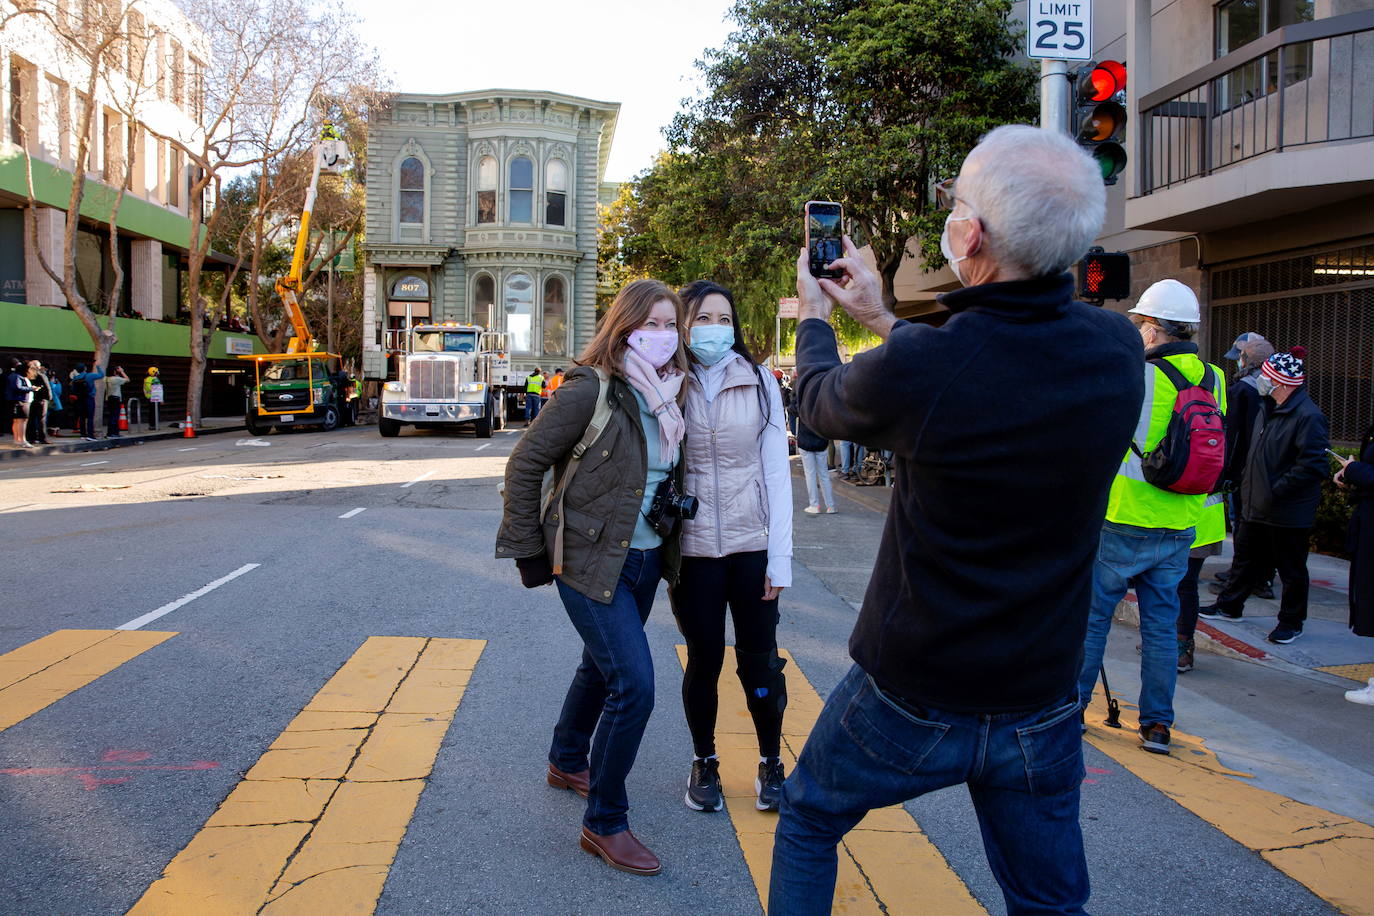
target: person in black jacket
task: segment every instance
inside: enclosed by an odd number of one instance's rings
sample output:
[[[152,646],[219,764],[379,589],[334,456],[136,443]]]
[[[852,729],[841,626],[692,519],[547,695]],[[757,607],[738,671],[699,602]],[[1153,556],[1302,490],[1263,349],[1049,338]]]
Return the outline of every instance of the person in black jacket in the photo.
[[[864,442],[894,454],[895,489],[869,587],[848,647],[855,664],[831,694],[784,788],[768,896],[770,913],[829,914],[834,890],[837,842],[872,808],[892,805],[946,786],[968,783],[991,865],[1011,912],[1082,913],[1090,891],[1078,815],[1083,767],[1077,680],[1092,590],[1092,572],[1111,483],[1129,445],[1145,392],[1142,338],[1123,315],[1075,302],[1069,267],[1081,257],[1099,229],[1106,203],[1100,172],[1062,132],[1007,125],[989,133],[967,158],[956,182],[942,185],[942,198],[953,205],[941,244],[965,288],[939,297],[954,315],[942,327],[898,321],[884,305],[880,280],[846,237],[841,283],[811,278],[805,249],[798,260],[797,396],[801,421],[822,437]],[[885,343],[842,365],[828,318],[835,301]],[[1030,775],[1025,760],[1045,761]]]
[[[1348,497],[1354,507],[1350,524],[1347,548],[1352,558],[1349,575],[1348,591],[1350,611],[1349,624],[1354,635],[1374,638],[1374,424],[1365,435],[1356,459],[1340,457],[1341,467],[1334,479],[1337,484],[1348,491]],[[1345,692],[1345,698],[1352,702],[1374,706],[1374,678],[1370,678],[1367,687]]]
[[[1309,587],[1307,560],[1310,533],[1321,496],[1321,485],[1331,469],[1325,452],[1329,445],[1328,420],[1309,395],[1305,383],[1305,348],[1299,346],[1286,353],[1274,353],[1262,366],[1258,392],[1266,398],[1264,414],[1251,440],[1240,493],[1250,540],[1250,551],[1214,604],[1198,614],[1207,619],[1240,619],[1247,596],[1271,566],[1276,567],[1283,586],[1277,625],[1266,638],[1276,644],[1288,644],[1301,636],[1306,618]]]
[[[1233,528],[1233,560],[1228,571],[1220,574],[1210,588],[1218,594],[1233,576],[1237,566],[1248,559],[1250,538],[1244,522],[1244,508],[1240,490],[1254,428],[1262,413],[1263,397],[1257,392],[1261,366],[1274,352],[1274,347],[1256,331],[1239,334],[1224,358],[1238,361],[1237,379],[1227,390],[1228,409],[1226,423],[1227,467],[1223,481],[1223,489],[1228,495],[1231,508]],[[1262,577],[1262,583],[1253,591],[1257,598],[1272,599],[1274,572],[1271,566]]]

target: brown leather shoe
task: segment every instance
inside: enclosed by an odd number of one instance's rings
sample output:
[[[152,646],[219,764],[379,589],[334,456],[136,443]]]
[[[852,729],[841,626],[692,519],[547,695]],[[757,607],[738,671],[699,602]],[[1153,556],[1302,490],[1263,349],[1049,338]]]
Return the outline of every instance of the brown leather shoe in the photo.
[[[549,764],[546,778],[549,785],[560,789],[570,789],[585,799],[589,793],[589,769],[576,774],[566,773]]]
[[[580,839],[580,847],[588,852],[599,856],[611,867],[632,874],[650,876],[660,874],[662,867],[658,857],[640,842],[629,829],[607,836],[598,835],[583,827]]]

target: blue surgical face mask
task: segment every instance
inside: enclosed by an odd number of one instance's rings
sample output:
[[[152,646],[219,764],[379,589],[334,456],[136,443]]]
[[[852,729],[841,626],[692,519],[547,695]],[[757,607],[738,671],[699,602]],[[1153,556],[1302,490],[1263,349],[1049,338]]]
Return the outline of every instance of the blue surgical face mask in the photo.
[[[694,325],[691,329],[689,346],[695,357],[706,365],[714,365],[729,353],[734,341],[734,330],[733,326],[717,325]]]

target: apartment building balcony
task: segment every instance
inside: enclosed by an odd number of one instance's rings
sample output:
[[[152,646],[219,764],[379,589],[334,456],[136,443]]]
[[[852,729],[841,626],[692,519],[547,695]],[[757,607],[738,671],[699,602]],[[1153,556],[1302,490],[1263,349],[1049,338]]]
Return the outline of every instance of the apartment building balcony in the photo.
[[[1134,189],[1126,203],[1125,223],[1128,228],[1198,232],[1213,231],[1351,200],[1374,193],[1374,10],[1284,26],[1213,62],[1140,98],[1133,145]]]

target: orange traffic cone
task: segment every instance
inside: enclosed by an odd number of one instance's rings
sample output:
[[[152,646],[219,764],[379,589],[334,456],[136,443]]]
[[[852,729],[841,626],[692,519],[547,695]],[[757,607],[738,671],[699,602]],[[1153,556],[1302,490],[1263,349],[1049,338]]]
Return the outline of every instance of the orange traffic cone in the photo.
[[[130,430],[125,407],[121,405],[118,421],[118,430],[122,432]]]
[[[196,436],[190,412],[188,411],[185,422],[183,426],[183,438],[195,438]]]

